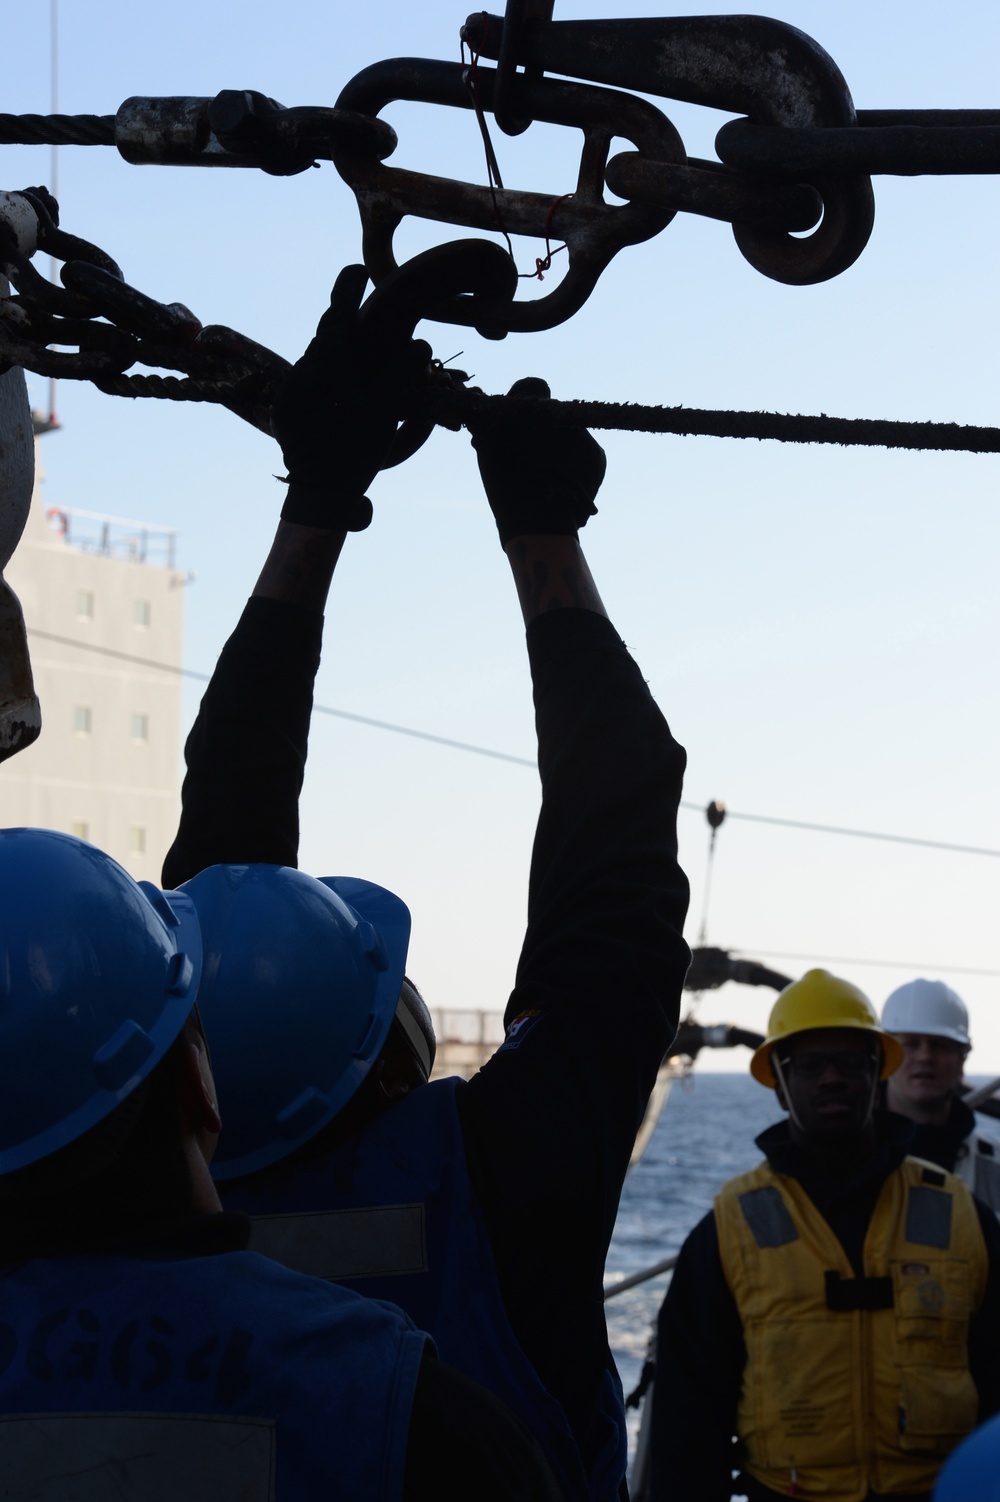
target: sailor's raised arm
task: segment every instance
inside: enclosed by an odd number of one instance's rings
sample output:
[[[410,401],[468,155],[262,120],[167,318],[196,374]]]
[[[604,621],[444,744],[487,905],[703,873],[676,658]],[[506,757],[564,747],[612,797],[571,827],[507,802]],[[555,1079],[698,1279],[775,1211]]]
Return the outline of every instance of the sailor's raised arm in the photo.
[[[576,533],[591,515],[605,468],[603,451],[583,428],[549,415],[539,401],[509,402],[498,420],[473,428],[480,469],[521,605],[534,691],[542,803],[532,856],[527,928],[506,1016],[507,1041],[458,1097],[470,1168],[485,1212],[511,1326],[545,1384],[564,1407],[591,1476],[611,1476],[624,1461],[625,1426],[607,1344],[602,1298],[603,1267],[634,1139],[658,1066],[674,1034],[688,954],[682,935],[689,889],[677,864],[676,818],[685,757],[605,611]],[[512,396],[548,395],[543,383],[517,383]]]
[[[314,682],[320,659],[325,603],[347,532],[366,529],[373,515],[366,491],[383,465],[408,395],[427,370],[431,350],[424,342],[402,339],[393,346],[375,348],[363,333],[357,315],[367,279],[363,266],[349,266],[340,273],[313,340],[287,377],[274,402],[271,425],[282,450],[288,487],[274,539],[248,604],[221,655],[185,747],[186,769],[178,834],[163,866],[163,882],[173,888],[211,864],[261,862],[295,866],[298,848],[298,803],[304,775]]]

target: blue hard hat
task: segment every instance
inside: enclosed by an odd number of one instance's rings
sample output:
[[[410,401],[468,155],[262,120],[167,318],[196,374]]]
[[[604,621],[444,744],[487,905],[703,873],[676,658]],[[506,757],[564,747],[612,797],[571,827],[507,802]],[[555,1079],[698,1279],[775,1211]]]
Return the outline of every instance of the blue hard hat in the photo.
[[[316,879],[292,868],[266,864],[212,866],[182,886],[197,907],[206,958],[198,1004],[209,1042],[224,1127],[212,1165],[213,1176],[222,1181],[256,1172],[282,1159],[326,1125],[356,1092],[383,1048],[395,1014],[403,979],[410,928],[410,914],[400,899],[377,885],[351,878]]]
[[[991,1419],[974,1432],[951,1456],[940,1473],[933,1494],[934,1502],[1000,1502],[1000,1415]]]
[[[192,902],[181,894],[165,894],[150,883],[138,883],[109,856],[79,839],[46,829],[0,829],[0,1175],[26,1167],[74,1141],[112,1112],[151,1072],[179,1035],[196,999],[201,966],[200,931]]]

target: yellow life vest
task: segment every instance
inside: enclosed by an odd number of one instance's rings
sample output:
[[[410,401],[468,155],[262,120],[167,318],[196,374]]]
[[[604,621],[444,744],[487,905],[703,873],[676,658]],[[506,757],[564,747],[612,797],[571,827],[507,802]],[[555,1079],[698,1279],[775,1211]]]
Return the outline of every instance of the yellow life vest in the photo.
[[[767,1162],[725,1184],[714,1202],[722,1267],[740,1313],[747,1353],[736,1426],[745,1470],[776,1493],[859,1502],[872,1490],[883,1495],[930,1492],[943,1459],[977,1423],[978,1396],[967,1365],[968,1320],[982,1301],[988,1272],[985,1244],[971,1194],[956,1177],[909,1157],[885,1180],[868,1228],[863,1251],[864,1278],[858,1280],[837,1237],[796,1179],[776,1173]]]

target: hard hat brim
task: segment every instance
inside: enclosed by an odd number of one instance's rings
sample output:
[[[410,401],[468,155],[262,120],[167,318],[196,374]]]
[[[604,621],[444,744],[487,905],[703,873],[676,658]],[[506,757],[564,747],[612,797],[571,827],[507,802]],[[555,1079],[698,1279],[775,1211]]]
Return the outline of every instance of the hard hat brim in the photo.
[[[750,1062],[750,1071],[754,1079],[763,1086],[774,1089],[777,1084],[771,1061],[771,1054],[776,1046],[804,1033],[821,1030],[858,1031],[878,1039],[882,1053],[882,1063],[879,1078],[885,1080],[897,1070],[903,1059],[903,1047],[897,1038],[881,1029],[846,1019],[840,1016],[819,1018],[812,1022],[808,1028],[800,1028],[781,1037],[767,1040],[755,1050]]]
[[[900,1027],[892,1036],[903,1034],[919,1037],[923,1036],[943,1038],[967,1050],[972,1049],[971,1036],[957,1028],[950,1028],[944,1025],[937,1026],[914,1023],[913,1026]]]

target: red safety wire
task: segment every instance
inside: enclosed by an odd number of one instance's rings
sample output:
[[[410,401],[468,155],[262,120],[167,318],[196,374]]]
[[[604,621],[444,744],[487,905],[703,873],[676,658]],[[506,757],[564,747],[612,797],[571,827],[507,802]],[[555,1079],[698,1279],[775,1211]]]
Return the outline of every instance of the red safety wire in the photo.
[[[469,62],[466,61],[466,42],[463,34],[460,43],[460,59],[465,84],[468,89],[484,146],[489,186],[498,231],[504,237],[511,260],[516,264],[512,241],[504,222],[496,190],[505,191],[478,87],[478,66],[481,54],[489,36],[490,16],[483,11],[483,36],[479,48],[474,54],[469,46]],[[535,257],[535,271],[517,273],[519,279],[532,278],[543,282],[545,273],[551,268],[552,256],[568,248],[565,243],[552,249],[550,242],[551,222],[557,206],[574,194],[565,194],[555,199],[548,212],[545,228],[545,257]]]
[[[573,197],[572,192],[556,198],[551,205],[546,218],[545,231],[546,254],[544,258],[536,257],[536,269],[534,273],[518,273],[519,277],[536,277],[541,282],[544,278],[543,273],[551,268],[552,255],[568,248],[564,242],[553,251],[550,242],[550,235],[552,219],[556,209],[560,203]]]

